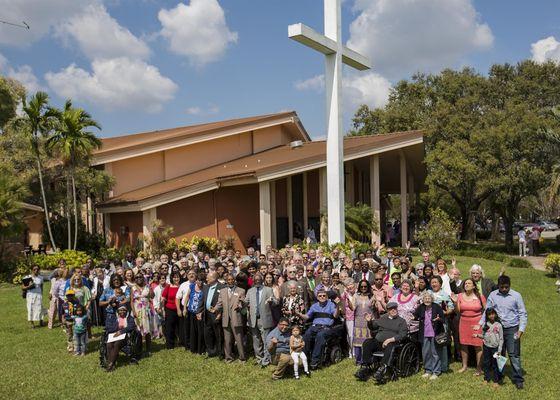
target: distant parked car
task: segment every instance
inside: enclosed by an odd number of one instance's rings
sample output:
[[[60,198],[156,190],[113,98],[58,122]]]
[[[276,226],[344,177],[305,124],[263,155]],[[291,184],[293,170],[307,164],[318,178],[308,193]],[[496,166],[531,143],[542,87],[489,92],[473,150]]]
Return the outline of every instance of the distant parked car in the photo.
[[[538,224],[539,227],[546,231],[554,231],[559,229],[559,228],[558,224],[548,221],[539,221]]]

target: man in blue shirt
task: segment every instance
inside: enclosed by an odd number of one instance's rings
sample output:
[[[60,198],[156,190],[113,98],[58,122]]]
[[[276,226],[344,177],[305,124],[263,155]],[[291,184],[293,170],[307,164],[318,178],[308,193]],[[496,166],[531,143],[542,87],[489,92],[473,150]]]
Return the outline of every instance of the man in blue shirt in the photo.
[[[522,369],[520,355],[520,340],[527,326],[527,312],[521,295],[510,288],[511,284],[509,276],[503,275],[498,278],[498,290],[492,291],[488,297],[486,307],[494,309],[497,313],[503,326],[504,346],[504,353],[506,349],[509,356],[512,368],[512,380],[517,389],[523,389],[523,385],[524,379],[522,375]],[[484,313],[480,321],[480,326],[484,326],[485,322],[485,315]]]
[[[316,369],[319,367],[324,346],[329,338],[337,333],[331,328],[335,321],[339,315],[338,303],[341,301],[338,297],[334,299],[334,302],[328,299],[326,290],[320,289],[317,293],[317,302],[312,305],[306,315],[299,313],[300,317],[305,320],[312,319],[312,326],[306,330],[304,337],[306,354],[311,354],[311,361],[310,365],[311,369]]]
[[[277,380],[282,378],[286,369],[293,360],[290,355],[290,347],[289,343],[291,335],[289,331],[289,322],[287,318],[281,317],[276,328],[275,328],[266,336],[266,346],[269,353],[272,357],[271,363],[276,366],[276,367],[272,375],[272,380]]]

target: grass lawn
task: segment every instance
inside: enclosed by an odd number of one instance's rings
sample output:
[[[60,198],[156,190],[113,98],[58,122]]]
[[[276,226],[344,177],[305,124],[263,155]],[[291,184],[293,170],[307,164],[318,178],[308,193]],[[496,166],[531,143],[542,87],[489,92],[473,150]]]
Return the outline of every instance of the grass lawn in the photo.
[[[97,339],[92,340],[89,346],[90,352],[85,358],[77,358],[67,353],[63,334],[60,329],[49,330],[45,328],[29,329],[26,319],[25,301],[21,298],[19,288],[7,285],[0,288],[0,358],[1,362],[0,393],[1,399],[62,399],[75,398],[112,399],[168,399],[172,398],[225,399],[285,399],[308,398],[334,399],[367,398],[410,399],[454,399],[461,398],[484,399],[520,398],[525,399],[559,399],[560,390],[560,298],[555,292],[554,279],[533,269],[511,269],[506,272],[511,276],[514,288],[523,294],[529,313],[529,326],[522,343],[522,360],[526,375],[526,390],[518,393],[508,378],[504,386],[496,390],[484,385],[481,378],[474,378],[471,370],[464,374],[448,373],[436,382],[424,380],[418,375],[378,387],[371,381],[364,383],[356,381],[353,375],[356,369],[352,361],[347,360],[313,374],[312,379],[272,381],[270,377],[271,370],[254,367],[251,361],[244,365],[236,364],[227,365],[220,361],[186,353],[184,349],[164,350],[161,342],[157,345],[151,358],[142,360],[138,366],[119,365],[115,372],[108,374],[98,367]],[[474,262],[480,263],[491,278],[496,279],[501,263],[462,257],[457,260],[463,276]],[[461,367],[455,362],[451,367],[455,371]]]

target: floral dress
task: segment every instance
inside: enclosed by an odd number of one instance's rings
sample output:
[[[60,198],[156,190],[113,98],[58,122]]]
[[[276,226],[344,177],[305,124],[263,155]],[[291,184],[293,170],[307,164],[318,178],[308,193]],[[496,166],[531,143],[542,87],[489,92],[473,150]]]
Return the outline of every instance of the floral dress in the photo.
[[[158,338],[161,334],[159,325],[157,322],[156,316],[151,306],[150,297],[150,290],[148,286],[141,287],[134,285],[131,290],[133,308],[135,311],[135,321],[139,331],[142,336],[150,335],[154,338]]]
[[[303,314],[305,311],[305,307],[304,302],[302,298],[298,293],[294,296],[288,296],[284,297],[282,305],[282,315],[287,318],[288,318],[290,325],[302,325],[303,323],[302,319],[295,313],[298,312]]]
[[[372,314],[373,318],[377,318],[377,313],[373,313],[373,306],[375,301],[375,297],[370,297],[359,294],[355,294],[354,301],[355,306],[354,315],[354,321],[353,344],[354,347],[361,347],[363,343],[366,339],[371,338],[371,334],[367,325],[366,316],[368,314]]]

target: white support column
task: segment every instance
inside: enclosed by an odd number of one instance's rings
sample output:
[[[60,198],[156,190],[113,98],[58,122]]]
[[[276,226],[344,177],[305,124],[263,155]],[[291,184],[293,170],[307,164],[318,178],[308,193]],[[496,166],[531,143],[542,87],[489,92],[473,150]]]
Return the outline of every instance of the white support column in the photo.
[[[345,178],[346,182],[345,187],[345,202],[354,205],[355,203],[355,178],[353,161],[349,161],[345,163],[346,169]]]
[[[293,244],[294,237],[293,236],[293,218],[292,195],[292,177],[288,176],[286,179],[287,204],[288,224],[288,243]]]
[[[272,247],[277,248],[277,225],[276,221],[277,217],[276,210],[276,181],[272,181],[270,184],[271,207],[271,231],[272,229],[271,235]]]
[[[407,184],[407,180],[406,159],[404,154],[401,150],[400,155],[400,190],[401,212],[401,245],[405,246],[408,240],[408,217]]]
[[[302,182],[303,182],[302,186],[304,187],[302,188],[303,194],[303,222],[304,238],[307,233],[308,227],[308,200],[307,181],[308,179],[307,172],[304,172]]]
[[[326,168],[320,168],[319,171],[319,197],[320,219],[320,230],[319,234],[320,242],[324,243],[328,241],[328,232],[326,220],[325,216],[323,215],[327,210],[327,205],[328,201],[327,194],[327,177]]]
[[[259,205],[260,235],[261,253],[266,254],[266,247],[272,244],[272,235],[271,212],[271,202],[270,183],[268,181],[259,183]]]
[[[94,212],[93,208],[93,204],[90,196],[88,194],[86,201],[86,208],[85,206],[86,211],[87,231],[91,234],[95,232],[95,229],[93,225],[94,218],[93,217],[93,212]]]
[[[146,250],[148,249],[148,242],[151,237],[151,228],[153,223],[157,218],[157,209],[156,207],[143,211],[143,249]]]
[[[376,229],[379,233],[372,232],[372,244],[379,245],[381,238],[381,216],[380,193],[379,166],[379,155],[376,154],[370,157],[369,161],[370,171],[370,197],[371,195],[370,203],[372,208],[373,216],[376,225]]]
[[[105,213],[103,214],[104,222],[104,232],[106,244],[108,246],[112,245],[111,244],[112,239],[111,234],[111,217],[110,219],[111,214],[109,213]]]

